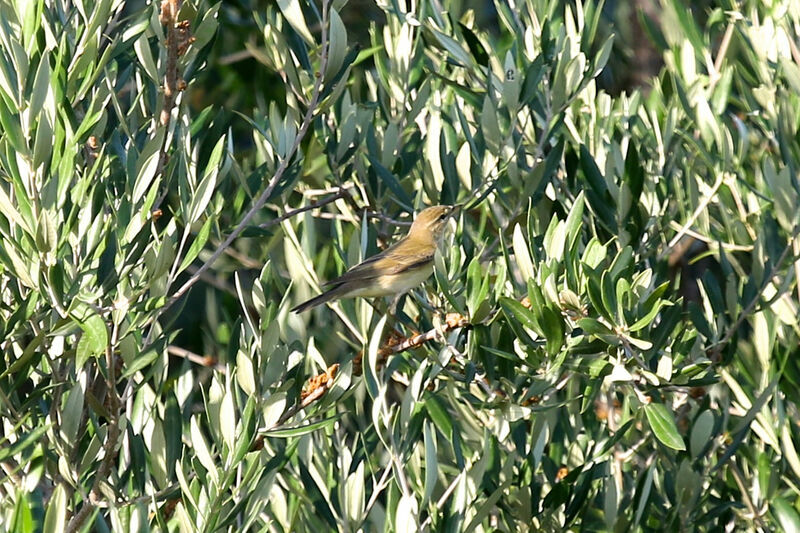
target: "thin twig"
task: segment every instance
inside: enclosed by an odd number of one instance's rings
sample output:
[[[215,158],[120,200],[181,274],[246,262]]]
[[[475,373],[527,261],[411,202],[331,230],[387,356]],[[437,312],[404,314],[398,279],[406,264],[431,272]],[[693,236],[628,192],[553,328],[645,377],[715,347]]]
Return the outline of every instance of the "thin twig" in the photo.
[[[322,26],[320,66],[319,70],[315,75],[316,79],[308,107],[300,127],[292,145],[265,189],[229,236],[217,248],[211,256],[198,270],[166,303],[160,310],[160,314],[177,302],[200,278],[203,273],[210,268],[219,257],[245,229],[250,221],[266,202],[288,168],[291,160],[297,151],[309,128],[316,112],[321,94],[324,73],[327,67],[329,46],[328,33],[329,0],[323,0],[323,22]]]
[[[333,364],[322,374],[313,377],[309,379],[306,389],[301,395],[301,400],[291,408],[285,412],[274,424],[265,430],[267,432],[278,428],[302,410],[309,406],[323,397],[333,384],[339,369],[339,364]],[[261,434],[254,441],[250,449],[253,451],[262,449],[265,435]]]
[[[735,252],[751,252],[753,249],[753,245],[741,245],[714,240],[713,238],[703,235],[690,229],[682,228],[678,222],[674,221],[670,221],[669,226],[676,230],[683,231],[687,235],[707,244],[709,248],[720,248],[726,251]]]
[[[749,511],[751,516],[745,518],[747,518],[754,521],[758,526],[758,531],[767,531],[766,526],[763,521],[762,517],[763,513],[757,510],[750,496],[748,487],[745,483],[742,474],[735,461],[730,461],[730,471],[739,488],[745,504]]]
[[[253,52],[247,48],[243,50],[239,51],[225,55],[217,59],[217,63],[222,66],[229,65],[241,61],[249,59],[253,57]]]
[[[223,374],[227,373],[227,368],[212,356],[204,356],[178,346],[172,345],[167,346],[167,352],[171,355],[178,357],[184,358],[196,364],[213,369]]]
[[[712,89],[721,78],[720,70],[730,44],[735,25],[732,21],[727,26],[719,47],[714,64],[714,71],[711,75],[711,81],[710,79],[709,89]]]
[[[78,513],[73,516],[66,529],[67,533],[72,533],[80,529],[93,510],[99,506],[102,496],[100,488],[101,484],[109,475],[116,456],[116,448],[120,433],[119,422],[121,406],[116,384],[116,364],[113,347],[116,343],[118,335],[118,326],[114,324],[110,342],[106,347],[107,383],[107,389],[109,408],[106,439],[103,447],[104,455],[95,477],[89,496],[88,501],[84,501]]]
[[[718,190],[724,181],[724,173],[719,173],[717,178],[710,191],[706,194],[690,217],[689,218],[668,244],[666,248],[660,253],[660,259],[662,259],[668,255],[672,249],[680,240],[683,236],[689,230],[701,213],[705,211],[708,206],[717,193]]]
[[[460,481],[462,476],[466,475],[466,469],[456,476],[448,487],[441,496],[437,502],[435,507],[438,509],[442,509],[447,500]],[[432,520],[433,514],[430,512],[426,519],[420,525],[420,530],[426,527],[428,523]]]
[[[230,284],[208,273],[201,274],[201,279],[208,284],[222,291],[226,292],[235,298],[239,298],[235,288]],[[198,267],[190,266],[186,270],[191,274],[195,273],[198,269]]]
[[[178,45],[176,22],[178,13],[180,8],[180,0],[163,0],[161,6],[160,21],[165,28],[166,32],[166,42],[167,54],[165,74],[164,93],[164,101],[160,116],[160,125],[165,126],[169,125],[171,112],[174,105],[178,89],[178,76],[177,67]]]
[[[366,211],[367,216],[386,222],[393,225],[400,226],[410,226],[412,223],[412,221],[403,221],[392,218],[382,213],[375,211]]]
[[[349,194],[347,189],[342,188],[334,194],[320,201],[289,211],[278,217],[267,222],[260,224],[258,228],[265,229],[280,223],[299,214],[328,204],[345,197]]]
[[[377,484],[373,486],[370,498],[360,516],[358,522],[362,524],[366,519],[370,511],[376,502],[379,496],[388,485],[388,476],[392,470],[392,463],[389,463],[385,468],[381,477]]]
[[[273,426],[268,429],[272,430],[280,426],[297,414],[299,412],[320,399],[326,393],[330,386],[328,383],[316,389],[291,408],[285,412]]]
[[[225,249],[225,254],[236,260],[243,266],[247,268],[256,269],[261,269],[263,266],[263,261],[256,260],[239,251],[233,247],[229,247]]]
[[[775,263],[756,294],[748,304],[742,311],[734,324],[730,327],[725,335],[720,341],[710,348],[715,354],[719,354],[722,350],[730,341],[746,318],[750,315],[755,307],[762,298],[764,289],[772,280],[778,272],[780,266],[786,258],[793,246],[793,242],[797,235],[791,237],[789,242]]]
[[[135,505],[143,503],[158,502],[167,499],[167,497],[180,490],[180,483],[176,482],[168,486],[163,489],[151,494],[146,494],[129,500],[121,501],[116,503],[117,506],[126,506]],[[192,480],[196,476],[196,472],[186,472],[187,482]],[[101,505],[101,507],[105,507],[108,505]]]

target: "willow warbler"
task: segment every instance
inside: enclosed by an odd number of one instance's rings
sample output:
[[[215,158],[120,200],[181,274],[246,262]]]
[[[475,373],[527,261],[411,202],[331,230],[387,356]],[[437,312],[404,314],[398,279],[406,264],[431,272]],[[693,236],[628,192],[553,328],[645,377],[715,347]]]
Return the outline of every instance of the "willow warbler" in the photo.
[[[324,284],[328,288],[324,293],[293,308],[293,312],[299,313],[335,299],[354,297],[367,297],[398,296],[419,285],[428,278],[433,271],[435,252],[443,234],[449,216],[455,211],[457,207],[444,205],[426,208],[418,214],[406,236],[382,252],[371,257],[351,268],[341,276]]]

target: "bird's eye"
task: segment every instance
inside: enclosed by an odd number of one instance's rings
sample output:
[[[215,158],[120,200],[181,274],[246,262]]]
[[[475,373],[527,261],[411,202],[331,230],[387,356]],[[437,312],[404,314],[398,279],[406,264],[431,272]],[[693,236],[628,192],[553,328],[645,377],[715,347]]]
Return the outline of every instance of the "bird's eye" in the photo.
[[[439,216],[438,219],[440,221],[444,220],[448,215],[448,214],[449,213],[445,212]]]

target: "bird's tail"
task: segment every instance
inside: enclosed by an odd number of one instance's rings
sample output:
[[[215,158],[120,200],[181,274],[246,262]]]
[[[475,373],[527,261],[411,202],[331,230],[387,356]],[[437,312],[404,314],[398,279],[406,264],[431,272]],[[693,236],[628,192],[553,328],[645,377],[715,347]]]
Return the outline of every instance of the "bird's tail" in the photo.
[[[339,285],[317,296],[294,307],[291,311],[298,314],[323,304],[331,300],[341,297],[347,290],[343,285]]]

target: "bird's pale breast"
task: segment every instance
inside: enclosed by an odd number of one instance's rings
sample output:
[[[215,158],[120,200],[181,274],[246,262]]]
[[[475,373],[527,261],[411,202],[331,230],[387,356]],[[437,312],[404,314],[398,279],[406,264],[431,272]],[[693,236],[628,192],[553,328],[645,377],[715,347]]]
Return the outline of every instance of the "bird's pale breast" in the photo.
[[[429,264],[397,274],[387,275],[383,275],[376,279],[372,287],[368,287],[358,288],[347,294],[347,297],[378,297],[394,295],[403,293],[418,286],[422,283],[430,276],[433,271],[433,263],[432,260]]]

